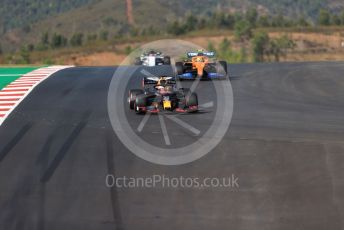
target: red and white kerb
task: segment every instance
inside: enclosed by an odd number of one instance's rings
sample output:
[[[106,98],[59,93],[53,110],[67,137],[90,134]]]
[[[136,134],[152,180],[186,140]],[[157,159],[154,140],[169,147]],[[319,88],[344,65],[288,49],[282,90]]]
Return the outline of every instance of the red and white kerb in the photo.
[[[8,85],[0,91],[0,126],[9,115],[25,98],[37,85],[46,79],[53,74],[63,69],[73,67],[71,66],[51,66],[49,67],[41,68],[33,71],[22,76]]]

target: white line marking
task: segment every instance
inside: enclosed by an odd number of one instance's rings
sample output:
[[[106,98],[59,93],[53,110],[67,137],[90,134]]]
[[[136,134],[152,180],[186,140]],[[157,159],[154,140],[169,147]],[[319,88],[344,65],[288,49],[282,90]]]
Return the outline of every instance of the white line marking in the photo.
[[[199,130],[195,128],[183,121],[174,116],[172,116],[166,115],[167,118],[173,121],[184,128],[188,130],[194,134],[198,136],[201,133],[200,130]]]
[[[24,92],[4,92],[0,91],[0,98],[3,99],[5,97],[15,96],[17,95],[11,95],[13,94],[17,94],[26,93]],[[16,96],[18,97],[18,95]]]
[[[25,80],[29,81],[33,81],[37,80],[38,81],[45,78],[47,76],[40,78],[31,78],[25,77],[19,78],[24,81]]]
[[[150,118],[150,114],[148,113],[146,113],[137,130],[141,133],[145,125],[149,119]]]
[[[9,85],[4,88],[7,89],[13,89],[14,91],[14,89],[29,88],[33,86],[31,85],[27,84],[29,85],[15,85],[17,86]]]
[[[16,83],[21,84],[34,84],[40,81],[16,81],[13,83],[18,84]]]
[[[20,99],[20,97],[16,96],[1,96],[0,98],[0,102],[2,100],[15,99]]]
[[[11,103],[16,103],[16,101],[6,100],[2,101],[0,101],[0,103],[6,103],[4,104]],[[1,106],[0,105],[0,107],[1,107]]]
[[[23,83],[19,82],[12,82],[11,84],[7,85],[7,87],[10,86],[15,87],[13,86],[17,86],[30,85],[34,83],[22,82]]]
[[[23,75],[23,77],[41,77],[46,76],[49,74],[47,73],[33,73],[29,74]]]
[[[160,125],[161,125],[162,131],[166,145],[171,145],[170,138],[169,138],[165,122],[163,116],[159,114],[158,117],[159,117]]]
[[[0,77],[4,77],[13,76],[18,76],[18,77],[22,75],[20,74],[0,74]]]
[[[22,94],[28,92],[26,91],[16,91],[6,92],[0,91],[0,96],[3,96],[15,94]]]
[[[8,90],[19,90],[30,89],[30,87],[28,86],[20,86],[14,87],[8,86],[2,89],[5,90],[3,89]]]
[[[37,80],[39,79],[23,79],[19,78],[19,79],[14,81],[14,83],[22,83],[33,82],[37,82],[42,79]]]
[[[39,80],[46,77],[48,75],[45,75],[41,77],[35,77],[29,76],[21,77],[21,79],[26,80]]]

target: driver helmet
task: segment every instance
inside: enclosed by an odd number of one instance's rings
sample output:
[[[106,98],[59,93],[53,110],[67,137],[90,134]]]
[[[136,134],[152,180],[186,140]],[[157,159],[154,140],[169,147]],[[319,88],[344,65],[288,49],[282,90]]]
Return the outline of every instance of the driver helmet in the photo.
[[[172,88],[173,89],[171,86],[167,86],[163,89],[167,92],[172,92]]]
[[[204,58],[202,57],[197,57],[196,61],[199,62],[203,62],[204,60]]]

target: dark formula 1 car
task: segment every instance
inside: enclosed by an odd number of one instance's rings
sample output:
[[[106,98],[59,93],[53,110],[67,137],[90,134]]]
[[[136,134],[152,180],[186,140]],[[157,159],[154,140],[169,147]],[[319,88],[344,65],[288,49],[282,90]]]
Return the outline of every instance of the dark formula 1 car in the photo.
[[[209,52],[199,51],[197,52],[191,52],[187,53],[187,59],[183,62],[176,62],[176,67],[177,77],[180,81],[185,79],[192,80],[198,77],[202,79],[226,79],[228,76],[227,66],[227,62],[223,61],[214,61],[215,56],[215,52]]]
[[[177,89],[176,86],[175,78],[162,76],[163,77],[145,77],[143,80],[143,89],[134,89],[129,91],[129,96],[128,100],[130,109],[135,110],[136,113],[140,114],[149,112],[150,113],[157,113],[165,111],[185,113],[198,112],[198,99],[196,93],[192,92],[188,89]]]

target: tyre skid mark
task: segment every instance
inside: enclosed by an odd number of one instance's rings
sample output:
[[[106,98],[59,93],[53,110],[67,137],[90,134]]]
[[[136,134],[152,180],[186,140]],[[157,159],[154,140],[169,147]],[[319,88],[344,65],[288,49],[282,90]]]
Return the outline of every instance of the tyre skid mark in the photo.
[[[24,125],[10,141],[5,145],[3,149],[1,149],[0,154],[0,161],[1,163],[4,159],[19,142],[26,134],[32,127],[34,125],[31,123],[27,123],[29,124]]]
[[[118,189],[117,187],[110,187],[110,196],[112,212],[113,219],[114,229],[120,229],[118,230],[124,229],[123,226],[122,216],[121,213],[119,200]],[[106,135],[105,140],[107,156],[107,166],[108,174],[110,175],[115,174],[116,169],[115,167],[114,158],[115,150],[114,152],[114,147],[112,141],[113,140],[111,137],[112,135],[109,131]]]

